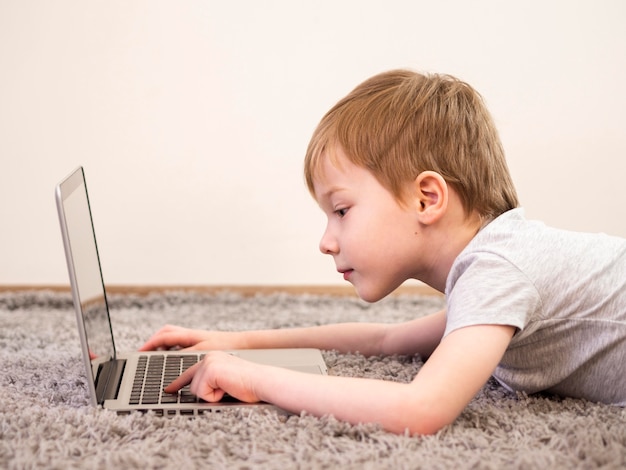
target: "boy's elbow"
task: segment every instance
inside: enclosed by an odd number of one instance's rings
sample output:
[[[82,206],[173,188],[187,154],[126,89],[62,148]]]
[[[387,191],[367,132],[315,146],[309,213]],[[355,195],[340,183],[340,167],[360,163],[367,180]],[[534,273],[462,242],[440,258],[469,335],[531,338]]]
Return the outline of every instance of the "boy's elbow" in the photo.
[[[389,423],[388,430],[398,434],[402,434],[407,433],[411,435],[433,435],[456,420],[458,414],[442,403],[434,397],[430,398],[424,397],[411,397],[406,401],[397,405],[394,415],[398,418]]]
[[[452,423],[455,420],[449,421],[440,419],[440,417],[421,417],[421,419],[417,420],[405,429],[411,435],[431,435],[435,434],[446,426]]]
[[[455,420],[449,421],[442,420],[438,417],[429,417],[421,415],[419,416],[411,416],[408,422],[402,423],[389,430],[398,434],[402,434],[407,433],[412,436],[417,435],[423,436],[428,435],[433,435]]]

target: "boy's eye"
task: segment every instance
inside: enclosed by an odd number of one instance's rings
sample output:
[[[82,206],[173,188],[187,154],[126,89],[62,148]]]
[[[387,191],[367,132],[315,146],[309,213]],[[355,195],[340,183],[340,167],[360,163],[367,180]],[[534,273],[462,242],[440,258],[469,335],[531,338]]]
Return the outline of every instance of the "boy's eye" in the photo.
[[[348,211],[348,208],[340,208],[342,209],[337,209],[335,210],[335,214],[336,214],[341,218],[345,216]]]

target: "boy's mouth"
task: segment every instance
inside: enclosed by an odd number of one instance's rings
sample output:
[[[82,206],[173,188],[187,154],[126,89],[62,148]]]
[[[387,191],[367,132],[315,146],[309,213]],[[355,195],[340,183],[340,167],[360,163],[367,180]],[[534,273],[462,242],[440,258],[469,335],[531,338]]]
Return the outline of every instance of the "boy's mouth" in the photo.
[[[344,280],[349,281],[351,275],[353,271],[352,269],[349,269],[345,270],[339,270],[340,273],[344,275],[343,276]]]

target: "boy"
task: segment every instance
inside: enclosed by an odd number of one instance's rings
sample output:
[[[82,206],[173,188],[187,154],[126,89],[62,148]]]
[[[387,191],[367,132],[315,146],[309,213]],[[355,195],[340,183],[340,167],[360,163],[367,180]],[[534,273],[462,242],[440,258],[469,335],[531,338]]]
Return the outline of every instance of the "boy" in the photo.
[[[524,219],[494,124],[479,95],[466,84],[448,76],[428,76],[401,70],[378,74],[357,87],[326,114],[313,135],[304,161],[307,186],[329,220],[320,243],[321,251],[333,256],[338,270],[364,300],[374,302],[389,294],[408,278],[418,279],[446,294],[446,310],[401,324],[340,324],[306,328],[243,332],[210,332],[167,326],[155,334],[141,349],[180,347],[195,349],[306,347],[360,352],[366,355],[393,354],[418,355],[427,360],[411,384],[355,378],[310,375],[246,362],[221,352],[210,353],[202,363],[186,371],[164,390],[174,392],[191,381],[191,391],[208,401],[218,401],[226,392],[246,402],[267,401],[289,411],[328,415],[351,422],[375,422],[396,433],[432,434],[453,421],[492,375],[507,388],[531,393],[542,391],[621,405],[626,405],[626,239],[561,231]]]

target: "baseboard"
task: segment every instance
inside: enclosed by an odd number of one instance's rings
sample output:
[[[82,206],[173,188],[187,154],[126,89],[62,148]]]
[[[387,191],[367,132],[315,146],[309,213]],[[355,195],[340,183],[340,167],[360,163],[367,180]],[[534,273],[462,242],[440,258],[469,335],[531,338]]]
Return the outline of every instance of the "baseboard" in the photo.
[[[146,295],[152,293],[162,293],[170,291],[178,291],[204,293],[208,294],[220,292],[231,292],[246,296],[265,295],[274,293],[327,295],[338,296],[356,296],[354,288],[348,285],[343,286],[337,285],[111,285],[107,287],[107,292],[113,294],[125,294]],[[69,285],[0,285],[0,293],[7,292],[39,291],[44,290],[58,292],[69,292]],[[426,285],[402,285],[391,295],[430,295],[441,296],[441,293]]]

